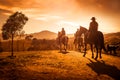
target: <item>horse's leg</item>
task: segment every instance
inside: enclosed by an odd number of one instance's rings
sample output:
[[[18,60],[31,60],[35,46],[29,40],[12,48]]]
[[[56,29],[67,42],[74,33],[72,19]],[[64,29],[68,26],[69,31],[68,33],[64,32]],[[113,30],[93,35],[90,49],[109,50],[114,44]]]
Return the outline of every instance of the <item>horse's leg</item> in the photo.
[[[60,53],[62,50],[62,44],[60,42]]]
[[[79,50],[79,43],[77,46],[77,50]]]
[[[78,49],[80,52],[80,44],[78,44]]]
[[[101,55],[102,49],[101,47],[99,55],[100,59],[103,57]]]
[[[90,44],[91,48],[92,56],[93,59],[94,57],[93,46],[94,45]]]
[[[85,57],[87,48],[87,44],[85,42],[85,51],[83,57]]]
[[[64,49],[66,52],[66,44],[62,44],[64,45]]]
[[[115,56],[117,54],[116,51],[116,49],[113,50]]]
[[[66,44],[66,50],[67,52],[67,48],[68,44]]]
[[[66,44],[64,44],[64,49],[66,53]]]
[[[95,60],[97,60],[98,56],[98,47],[96,45],[96,52],[97,50]]]
[[[81,53],[81,45],[79,45],[79,49]]]
[[[77,47],[76,46],[76,42],[75,45],[75,51]]]
[[[63,48],[65,51],[65,44],[63,44],[64,48]]]

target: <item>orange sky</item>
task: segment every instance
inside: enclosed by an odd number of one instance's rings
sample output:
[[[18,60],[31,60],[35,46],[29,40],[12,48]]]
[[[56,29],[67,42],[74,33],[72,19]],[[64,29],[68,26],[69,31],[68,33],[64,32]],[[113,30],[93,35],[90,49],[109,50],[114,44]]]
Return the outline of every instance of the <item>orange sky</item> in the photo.
[[[64,27],[67,33],[74,33],[80,25],[85,27],[88,28],[89,26],[90,21],[91,17],[95,16],[99,25],[99,30],[103,32],[109,33],[112,32],[116,32],[120,31],[120,0],[0,0],[0,27],[2,27],[2,26],[10,14],[11,15],[13,12],[18,11],[22,11],[25,15],[29,17],[29,21],[27,23],[24,27],[24,29],[26,33],[30,33],[39,32],[43,30],[49,30],[55,32],[56,32],[60,31],[62,27]]]

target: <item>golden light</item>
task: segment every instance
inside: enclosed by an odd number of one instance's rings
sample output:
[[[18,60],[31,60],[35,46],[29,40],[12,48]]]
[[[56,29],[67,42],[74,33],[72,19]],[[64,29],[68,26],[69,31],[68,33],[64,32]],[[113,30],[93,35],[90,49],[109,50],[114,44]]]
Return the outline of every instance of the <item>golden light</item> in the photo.
[[[3,9],[2,17],[3,15],[8,17],[12,12],[19,11],[23,12],[25,15],[29,17],[29,20],[25,26],[24,29],[26,33],[30,33],[39,32],[43,30],[47,30],[52,31],[57,33],[57,32],[61,30],[62,27],[64,27],[66,31],[67,34],[75,33],[77,29],[80,25],[87,28],[88,30],[89,26],[90,21],[91,22],[90,18],[94,16],[97,18],[97,21],[99,25],[99,27],[98,29],[103,32],[116,32],[120,31],[119,26],[120,26],[119,21],[119,12],[117,13],[118,10],[116,10],[116,12],[113,10],[117,9],[117,5],[119,7],[117,4],[117,2],[110,4],[116,4],[116,8],[114,6],[113,9],[110,5],[109,6],[107,1],[104,1],[103,3],[99,3],[99,0],[97,4],[95,0],[90,0],[86,1],[82,0],[50,0],[52,1],[46,0],[31,0],[25,4],[24,5],[24,0],[16,2],[12,2],[9,0],[8,3],[8,5],[0,4],[0,7],[2,11]],[[111,7],[111,11],[110,8],[108,11],[108,7]],[[4,24],[2,23],[2,21],[0,25]],[[104,2],[106,4],[103,4]],[[12,4],[14,5],[9,5]],[[2,4],[2,1],[1,2]]]

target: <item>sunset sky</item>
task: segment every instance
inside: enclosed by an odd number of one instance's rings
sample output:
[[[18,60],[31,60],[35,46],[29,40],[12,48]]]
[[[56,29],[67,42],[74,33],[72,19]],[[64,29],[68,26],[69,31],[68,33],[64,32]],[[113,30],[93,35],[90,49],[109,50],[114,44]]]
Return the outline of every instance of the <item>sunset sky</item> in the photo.
[[[119,32],[120,30],[120,0],[0,0],[0,28],[2,28],[2,26],[8,18],[9,16],[10,15],[17,11],[21,11],[23,13],[27,16],[28,16],[29,20],[24,27],[24,29],[26,33],[30,33],[39,32],[43,30],[47,30],[52,31],[57,33],[57,32],[61,30],[61,29],[63,26],[68,34],[75,33],[77,29],[80,25],[85,27],[88,28],[91,21],[91,17],[96,17],[97,21],[99,24],[99,30],[106,33],[115,32]]]

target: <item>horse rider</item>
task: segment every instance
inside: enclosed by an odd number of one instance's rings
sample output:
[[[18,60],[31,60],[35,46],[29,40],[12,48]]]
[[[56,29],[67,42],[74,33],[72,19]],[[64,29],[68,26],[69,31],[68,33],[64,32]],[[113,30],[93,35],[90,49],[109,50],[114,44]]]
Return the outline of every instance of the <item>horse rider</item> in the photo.
[[[64,27],[63,29],[62,27],[61,36],[65,36],[66,34],[65,29],[64,31]]]
[[[79,37],[79,30],[78,28],[75,34],[75,38]]]
[[[97,21],[96,23],[96,19],[97,18],[93,17],[91,18],[92,22],[90,22],[89,26],[88,37],[89,41],[94,42],[94,40],[97,40],[95,38],[97,37],[98,25]]]
[[[79,35],[79,29],[77,29],[76,33],[74,35],[75,38],[74,43],[76,42]]]
[[[94,32],[98,31],[98,22],[97,24],[96,19],[97,18],[93,17],[91,18],[92,22],[90,22],[89,29],[90,32]]]

